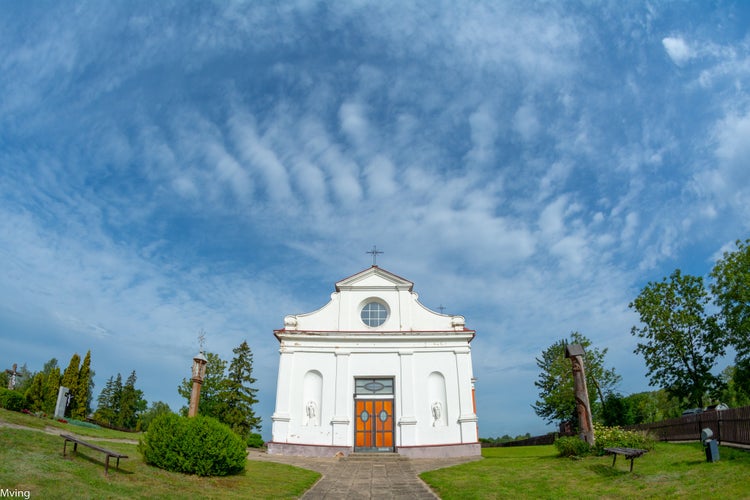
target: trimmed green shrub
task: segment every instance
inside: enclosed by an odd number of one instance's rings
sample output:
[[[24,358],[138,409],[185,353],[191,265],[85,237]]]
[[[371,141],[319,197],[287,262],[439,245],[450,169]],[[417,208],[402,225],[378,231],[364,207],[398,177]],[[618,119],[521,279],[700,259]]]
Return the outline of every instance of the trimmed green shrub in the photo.
[[[262,448],[265,444],[263,439],[261,435],[257,433],[250,433],[247,438],[247,446],[253,448]]]
[[[8,410],[15,411],[20,411],[24,408],[25,404],[25,400],[24,396],[20,393],[16,391],[3,388],[0,388],[0,407]]]
[[[138,448],[147,463],[166,470],[204,476],[221,476],[238,473],[244,470],[246,459],[246,446],[242,439],[231,431],[229,427],[210,417],[198,416],[192,418],[184,417],[171,413],[156,416],[149,426],[149,430],[140,442]]]
[[[595,439],[595,450],[598,455],[604,455],[604,448],[619,447],[652,450],[656,440],[646,432],[642,431],[637,431],[625,430],[619,427],[609,427],[594,423]]]
[[[558,450],[560,457],[581,457],[589,455],[591,452],[591,448],[589,444],[577,437],[566,436],[568,437],[559,437],[554,444]]]

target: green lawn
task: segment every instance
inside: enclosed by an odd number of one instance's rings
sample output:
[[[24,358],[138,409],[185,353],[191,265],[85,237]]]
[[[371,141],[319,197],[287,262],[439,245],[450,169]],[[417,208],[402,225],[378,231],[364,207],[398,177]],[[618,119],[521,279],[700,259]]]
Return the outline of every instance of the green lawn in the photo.
[[[217,478],[205,478],[168,472],[145,464],[134,445],[125,442],[97,441],[101,438],[138,439],[139,435],[101,429],[91,429],[63,424],[0,409],[0,421],[38,428],[52,426],[57,431],[89,436],[87,440],[109,449],[127,454],[130,458],[121,460],[119,470],[115,469],[111,460],[109,477],[104,477],[103,454],[81,446],[76,457],[63,459],[62,454],[63,440],[59,436],[34,430],[18,429],[0,426],[0,489],[31,491],[31,498],[77,499],[194,498],[297,498],[314,484],[321,474],[277,463],[248,461],[244,474]]]
[[[168,472],[146,465],[133,444],[121,441],[97,441],[101,439],[139,439],[139,435],[103,429],[90,429],[54,422],[0,409],[0,421],[35,428],[40,430],[18,429],[0,426],[0,490],[30,491],[32,498],[80,499],[93,498],[129,499],[134,498],[298,498],[320,478],[318,473],[276,463],[248,461],[244,474],[220,478],[204,478]],[[634,473],[629,473],[629,462],[619,456],[613,469],[611,457],[590,457],[578,460],[558,458],[554,446],[484,448],[484,460],[421,474],[422,478],[444,499],[531,498],[750,498],[750,451],[720,447],[721,461],[707,464],[701,444],[673,444],[659,443],[654,450],[635,460]],[[101,453],[82,447],[75,458],[63,459],[60,432],[76,433],[105,447],[127,454],[130,458],[122,460],[118,471],[111,465],[109,478],[104,476],[103,457]],[[46,427],[52,427],[55,434],[39,432]]]
[[[635,460],[633,473],[629,473],[629,462],[620,456],[613,469],[611,457],[589,457],[577,460],[557,457],[554,446],[483,448],[484,460],[424,473],[420,476],[444,499],[533,498],[641,498],[668,497],[697,498],[750,498],[750,452],[720,446],[720,462],[707,463],[700,443],[682,444],[658,443],[654,450]]]

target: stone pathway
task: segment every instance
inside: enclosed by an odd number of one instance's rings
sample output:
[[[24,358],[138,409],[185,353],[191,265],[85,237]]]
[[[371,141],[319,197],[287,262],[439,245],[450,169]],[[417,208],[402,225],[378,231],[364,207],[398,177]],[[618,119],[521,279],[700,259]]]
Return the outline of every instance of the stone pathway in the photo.
[[[377,454],[359,454],[341,458],[312,458],[271,455],[258,451],[251,451],[248,458],[252,460],[259,460],[283,463],[319,472],[324,476],[309,490],[301,497],[306,500],[395,499],[418,499],[433,500],[439,497],[418,477],[419,473],[481,459],[481,457],[435,459],[408,459],[397,455]]]

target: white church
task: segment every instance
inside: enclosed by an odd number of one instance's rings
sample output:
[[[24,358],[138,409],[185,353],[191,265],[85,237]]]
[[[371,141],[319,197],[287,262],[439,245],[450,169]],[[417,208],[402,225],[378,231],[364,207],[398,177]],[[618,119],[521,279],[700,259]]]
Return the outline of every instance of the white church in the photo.
[[[464,317],[435,312],[420,304],[411,282],[375,265],[338,282],[329,302],[314,312],[285,316],[283,328],[274,332],[281,345],[275,411],[272,417],[272,441],[267,444],[269,454],[331,457],[338,453],[367,452],[397,453],[411,458],[472,456],[481,454],[478,433],[470,343],[476,332],[466,328]]]

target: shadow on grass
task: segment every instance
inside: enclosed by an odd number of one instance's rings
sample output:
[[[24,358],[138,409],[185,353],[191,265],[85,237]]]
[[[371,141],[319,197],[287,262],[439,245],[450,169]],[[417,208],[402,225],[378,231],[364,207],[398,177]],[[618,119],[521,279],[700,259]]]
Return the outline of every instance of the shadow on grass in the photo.
[[[72,453],[67,453],[62,459],[74,462],[79,460],[83,460],[87,462],[101,466],[102,476],[104,476],[104,472],[105,460],[99,460],[91,456],[81,454],[77,451]],[[118,473],[120,474],[131,475],[135,472],[123,469],[116,466],[116,459],[110,459],[108,474]]]
[[[683,465],[691,466],[700,465],[698,464],[706,463],[706,460],[692,460],[688,461],[680,461],[674,462],[670,465],[675,466],[685,466]]]
[[[630,474],[630,472],[617,469],[611,466],[600,464],[590,465],[588,469],[598,475],[604,477],[621,477]]]

